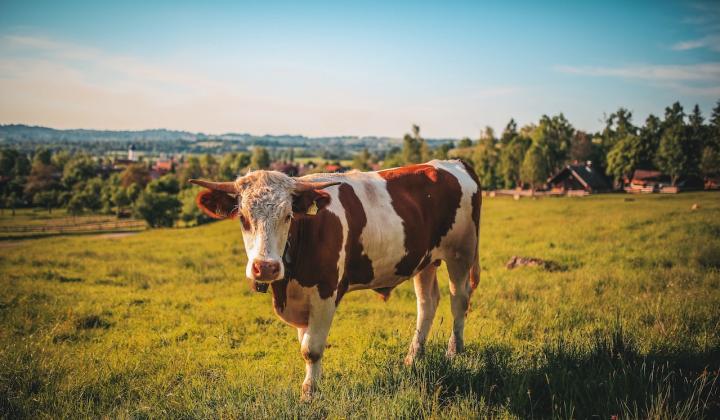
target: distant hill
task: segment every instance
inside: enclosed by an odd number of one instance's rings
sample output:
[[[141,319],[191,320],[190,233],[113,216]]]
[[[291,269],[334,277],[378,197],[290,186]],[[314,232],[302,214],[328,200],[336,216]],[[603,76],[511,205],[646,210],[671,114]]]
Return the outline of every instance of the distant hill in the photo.
[[[243,142],[251,144],[258,143],[266,143],[287,146],[308,143],[312,144],[320,142],[327,144],[336,144],[341,143],[350,144],[379,142],[384,143],[401,144],[401,138],[366,136],[343,136],[309,137],[301,135],[256,135],[245,133],[226,133],[217,135],[162,129],[153,129],[136,131],[116,130],[68,129],[64,130],[38,126],[31,126],[20,124],[0,125],[0,141],[8,141],[12,142],[26,140],[37,142],[92,141],[136,141],[140,142],[157,141],[196,141],[219,140]],[[455,139],[426,139],[430,143],[444,143]]]
[[[101,155],[111,151],[126,150],[130,144],[135,144],[137,150],[155,153],[225,153],[235,151],[243,151],[255,145],[271,148],[302,148],[316,154],[327,152],[332,155],[348,157],[348,153],[366,148],[371,151],[387,151],[394,147],[402,147],[402,138],[364,136],[366,137],[349,136],[309,137],[298,135],[258,135],[243,133],[206,134],[162,129],[156,129],[136,131],[124,131],[77,129],[60,130],[46,127],[17,124],[0,125],[0,146],[10,146],[29,152],[40,146],[56,149],[81,150]],[[452,139],[426,139],[431,147],[454,140]]]
[[[196,134],[184,131],[177,131],[162,129],[156,129],[137,131],[120,131],[77,129],[61,130],[45,127],[16,124],[0,125],[0,139],[14,141],[24,140],[54,142],[71,141],[158,141],[181,140],[195,141],[206,137],[202,134]]]

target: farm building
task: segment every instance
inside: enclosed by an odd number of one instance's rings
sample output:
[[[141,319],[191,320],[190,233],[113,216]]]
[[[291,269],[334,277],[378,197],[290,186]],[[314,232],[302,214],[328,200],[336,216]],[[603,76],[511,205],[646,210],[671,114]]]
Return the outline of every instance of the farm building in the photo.
[[[707,179],[703,186],[703,180],[696,176],[691,176],[682,178],[676,183],[678,184],[673,187],[670,176],[656,170],[651,170],[639,169],[634,171],[633,176],[629,183],[625,188],[625,191],[631,193],[651,193],[655,192],[666,193],[676,193],[680,191],[700,190],[704,187],[709,190],[712,184],[708,185]]]
[[[656,170],[637,169],[634,172],[629,184],[625,189],[627,192],[636,193],[650,193],[659,191],[666,186],[671,185],[670,177]]]
[[[609,191],[611,188],[603,175],[589,162],[585,164],[576,164],[568,165],[561,170],[547,181],[549,191],[553,194],[586,194]]]
[[[704,186],[706,190],[720,190],[720,176],[716,176],[714,177],[708,177],[705,179]]]

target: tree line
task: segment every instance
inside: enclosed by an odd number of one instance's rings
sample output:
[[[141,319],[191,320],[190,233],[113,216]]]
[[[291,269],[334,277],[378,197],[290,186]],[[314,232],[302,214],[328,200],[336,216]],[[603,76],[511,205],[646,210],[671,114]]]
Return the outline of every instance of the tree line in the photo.
[[[419,163],[434,158],[461,157],[472,162],[484,189],[511,188],[543,188],[549,177],[569,163],[591,161],[594,167],[617,185],[630,178],[636,169],[657,169],[669,176],[673,185],[690,177],[712,177],[720,175],[720,100],[706,122],[697,104],[687,115],[679,101],[666,108],[662,119],[654,115],[649,115],[642,126],[635,125],[632,112],[624,107],[605,117],[605,127],[595,134],[575,129],[562,113],[552,116],[543,115],[538,121],[519,128],[514,119],[510,120],[498,137],[491,127],[486,127],[476,142],[467,138],[432,149],[420,135],[420,128],[416,126],[403,138],[403,147],[388,152],[383,163],[383,167],[392,167],[410,163]],[[380,160],[364,151],[352,165],[359,169],[368,168],[367,161]]]
[[[33,206],[44,208],[49,212],[56,208],[64,208],[72,216],[88,213],[116,214],[119,218],[132,216],[143,219],[152,227],[170,227],[180,220],[189,225],[204,223],[210,220],[195,206],[195,198],[199,188],[185,182],[190,178],[233,179],[246,169],[266,169],[271,163],[268,150],[260,147],[254,149],[252,153],[227,153],[219,159],[211,154],[189,156],[182,160],[167,173],[153,179],[151,171],[153,161],[140,161],[128,164],[120,171],[115,169],[110,160],[98,159],[85,153],[54,152],[41,146],[31,154],[25,154],[13,148],[0,149],[0,211],[10,210],[14,216],[16,208]]]
[[[421,135],[419,126],[415,125],[403,138],[402,146],[372,153],[365,149],[355,155],[351,166],[360,170],[424,162],[434,158],[463,157],[474,165],[483,188],[542,188],[549,177],[570,162],[592,161],[594,167],[618,183],[630,177],[635,169],[658,169],[669,176],[673,185],[688,177],[714,177],[720,175],[720,100],[706,121],[697,104],[688,115],[678,101],[666,108],[662,118],[650,114],[641,126],[635,125],[630,110],[621,108],[605,118],[605,127],[597,133],[588,133],[574,128],[562,113],[554,116],[543,115],[538,122],[519,127],[512,118],[498,136],[489,126],[475,142],[468,138],[431,147]],[[64,208],[72,215],[87,213],[104,213],[143,218],[151,226],[173,226],[179,219],[187,224],[205,223],[208,219],[197,209],[194,201],[197,189],[185,182],[188,178],[232,179],[249,169],[267,169],[274,159],[293,161],[295,155],[294,148],[272,150],[262,147],[253,148],[252,153],[232,152],[217,156],[209,153],[184,157],[168,174],[151,177],[152,161],[131,163],[118,172],[108,159],[96,158],[84,152],[54,151],[39,145],[31,154],[12,148],[0,148],[0,210],[34,206],[48,209]]]

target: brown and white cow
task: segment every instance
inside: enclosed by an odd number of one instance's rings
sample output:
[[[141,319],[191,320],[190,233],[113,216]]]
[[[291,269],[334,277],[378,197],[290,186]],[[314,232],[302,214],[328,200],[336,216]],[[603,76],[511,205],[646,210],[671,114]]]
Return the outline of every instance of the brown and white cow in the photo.
[[[463,350],[464,322],[471,292],[478,284],[478,249],[481,197],[477,178],[471,167],[458,160],[432,161],[427,163],[373,172],[354,172],[343,174],[314,174],[294,179],[275,171],[254,171],[232,182],[189,181],[207,188],[198,194],[197,203],[204,212],[215,218],[239,218],[248,260],[245,276],[260,284],[271,284],[275,312],[280,318],[297,329],[302,355],[306,362],[306,376],[302,386],[303,397],[309,397],[315,388],[321,372],[321,360],[334,313],[345,292],[371,288],[387,298],[394,287],[413,276],[418,308],[416,329],[405,362],[410,365],[421,353],[435,314],[439,299],[436,270],[441,261],[445,261],[449,272],[453,329],[447,352],[450,357]]]

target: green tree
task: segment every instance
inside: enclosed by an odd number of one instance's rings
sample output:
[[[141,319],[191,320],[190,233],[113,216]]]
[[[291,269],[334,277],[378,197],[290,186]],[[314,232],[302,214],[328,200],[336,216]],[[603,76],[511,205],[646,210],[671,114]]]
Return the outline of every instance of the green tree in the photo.
[[[34,195],[39,192],[55,190],[59,188],[58,178],[56,176],[57,170],[53,165],[44,163],[45,159],[35,159],[33,162],[31,171],[26,180],[24,191],[27,197],[31,200]],[[51,161],[48,157],[46,161]]]
[[[461,139],[458,144],[458,148],[466,148],[471,147],[473,143],[471,139],[467,137],[466,137],[462,139]]]
[[[202,165],[201,167],[200,160],[195,156],[190,156],[185,162],[180,173],[180,178],[184,184],[189,179],[195,179],[202,178],[203,174]]]
[[[499,155],[497,144],[497,140],[494,136],[494,131],[488,126],[484,131],[473,152],[473,158],[474,166],[483,189],[495,189],[498,185],[498,176],[497,171],[498,167]]]
[[[713,110],[709,122],[707,129],[702,152],[700,166],[701,173],[706,177],[720,175],[720,99]]]
[[[656,155],[659,145],[662,132],[662,124],[659,118],[654,115],[650,114],[646,120],[645,125],[641,128],[639,133],[640,149],[639,153],[640,159],[638,163],[638,167],[648,169],[653,167],[656,160]]]
[[[69,152],[65,150],[61,150],[53,154],[51,161],[51,164],[54,166],[62,173],[63,170],[66,164],[72,157]]]
[[[16,215],[16,208],[23,205],[23,202],[19,195],[14,192],[12,192],[7,195],[5,199],[5,203],[7,208],[11,208],[12,213],[12,217]]]
[[[423,154],[427,155],[427,145],[423,146],[425,142],[423,138],[420,135],[420,127],[417,125],[412,125],[412,134],[405,134],[403,139],[402,160],[404,164],[419,163],[423,161]]]
[[[246,168],[250,163],[250,155],[246,153],[230,153],[225,155],[224,155],[219,165],[218,174],[218,178],[225,180],[233,180],[240,176],[244,168]]]
[[[696,175],[700,174],[700,168],[704,145],[706,144],[707,128],[704,123],[704,119],[701,113],[699,106],[696,104],[693,109],[692,113],[688,117],[688,125],[686,128],[686,135],[685,148],[688,155],[688,175]]]
[[[72,189],[78,183],[86,181],[96,176],[98,172],[98,165],[90,156],[84,155],[77,155],[67,162],[63,170],[62,181],[63,185],[68,189]]]
[[[178,194],[180,190],[180,186],[179,182],[176,178],[171,175],[166,175],[152,181],[147,185],[146,190],[155,193]]]
[[[49,212],[47,213],[52,213],[52,209],[57,205],[58,197],[58,192],[53,190],[49,190],[37,192],[33,197],[33,204],[44,208]]]
[[[81,215],[84,211],[84,206],[82,197],[78,195],[72,195],[67,203],[66,208],[67,212],[73,216]]]
[[[196,199],[197,195],[202,189],[198,187],[191,187],[193,188],[188,188],[181,191],[178,197],[182,204],[180,215],[180,219],[188,226],[192,226],[207,223],[213,220],[202,211],[199,208],[196,203]]]
[[[113,188],[111,199],[115,206],[117,216],[121,216],[122,210],[130,206],[132,203],[131,197],[128,193],[128,189],[121,186],[115,186],[114,190]]]
[[[218,163],[214,156],[208,153],[205,153],[200,160],[200,162],[202,169],[203,177],[207,179],[213,179],[217,178],[218,170]]]
[[[681,105],[677,102],[670,107],[666,108],[663,131],[656,157],[657,163],[659,168],[671,177],[672,185],[676,185],[680,178],[688,174],[691,170],[691,158],[687,152],[686,135],[684,121],[684,113]]]
[[[505,187],[509,188],[522,187],[521,168],[527,151],[532,143],[530,139],[523,136],[517,135],[504,145],[500,152],[499,175],[503,180]]]
[[[591,136],[587,133],[583,131],[577,131],[572,139],[569,157],[571,161],[584,162],[592,159],[593,151],[593,145]]]
[[[607,156],[607,168],[608,174],[612,176],[617,183],[622,184],[623,179],[632,177],[633,172],[638,166],[642,159],[641,155],[642,151],[640,137],[629,133],[627,136],[617,141]]]
[[[140,196],[135,204],[134,213],[136,217],[144,219],[150,227],[172,227],[179,216],[182,204],[176,195],[161,192],[157,193],[146,189]]]
[[[625,108],[620,107],[617,111],[611,114],[606,120],[606,125],[602,133],[603,145],[606,150],[611,150],[615,143],[631,134],[633,135],[637,134],[637,128],[632,123],[632,112]]]
[[[77,183],[73,189],[73,194],[80,202],[84,210],[88,210],[91,212],[97,212],[102,209],[103,205],[102,198],[102,191],[104,183],[102,179],[98,177],[92,178],[85,182]]]
[[[250,167],[255,170],[260,169],[266,169],[270,167],[271,161],[268,151],[266,148],[258,146],[253,147],[252,159],[251,157]]]
[[[543,187],[548,177],[547,158],[546,154],[540,146],[536,144],[532,144],[524,156],[521,168],[520,175],[524,184],[529,184],[534,189]]]
[[[151,180],[150,173],[146,165],[141,163],[135,163],[127,166],[120,175],[120,185],[126,188],[133,184],[137,184],[142,190]]]
[[[434,153],[434,158],[443,160],[448,159],[449,155],[449,151],[453,149],[454,145],[452,141],[441,144],[442,145],[438,146]]]
[[[0,150],[0,175],[7,177],[11,177],[14,176],[13,171],[15,167],[16,161],[18,159],[19,153],[16,149],[5,148]]]
[[[352,164],[352,168],[363,171],[371,170],[370,163],[371,156],[367,148],[364,148],[361,152],[356,154],[353,160]]]
[[[500,138],[500,144],[507,145],[514,139],[518,136],[517,124],[512,117],[504,129]]]
[[[562,113],[552,117],[543,114],[538,125],[532,130],[531,137],[534,144],[538,146],[546,160],[544,167],[546,171],[544,175],[545,180],[550,174],[562,168],[568,160],[575,130]]]
[[[33,161],[32,159],[33,164],[37,162],[41,163],[45,165],[50,165],[53,163],[51,162],[52,156],[52,151],[44,147],[38,147],[33,155]]]
[[[182,204],[177,195],[180,190],[180,185],[178,179],[170,175],[166,175],[149,183],[146,188],[140,195],[136,202],[134,211],[136,216],[145,220],[152,227],[172,227],[174,223],[179,217]]]

